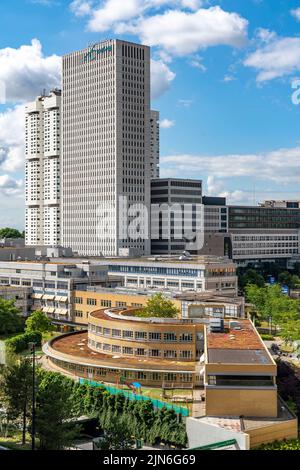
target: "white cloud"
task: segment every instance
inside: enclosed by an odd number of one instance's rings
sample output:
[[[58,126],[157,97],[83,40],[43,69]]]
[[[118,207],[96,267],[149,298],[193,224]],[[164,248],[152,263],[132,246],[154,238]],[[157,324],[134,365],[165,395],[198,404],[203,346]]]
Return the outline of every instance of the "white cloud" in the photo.
[[[295,9],[292,9],[290,12],[292,15],[293,16],[298,20],[300,21],[300,7],[299,7]]]
[[[168,66],[162,61],[158,60],[151,60],[151,93],[152,99],[156,99],[169,89],[173,80],[174,80],[176,74],[170,70]]]
[[[174,120],[170,120],[166,118],[160,121],[160,127],[164,129],[168,129],[174,127],[175,123],[175,121]]]
[[[60,86],[61,76],[61,58],[56,55],[46,57],[43,55],[41,43],[38,39],[33,39],[30,45],[23,45],[16,49],[8,47],[0,50],[0,82],[5,83],[6,93],[6,102],[20,102],[32,99],[45,88],[49,89]]]
[[[137,23],[136,31],[139,35],[142,42],[151,46],[157,46],[170,53],[177,56],[182,56],[189,54],[196,53],[199,49],[203,49],[211,46],[224,45],[235,47],[239,47],[245,44],[247,37],[247,33],[248,21],[236,13],[228,13],[217,6],[206,9],[200,9],[194,12],[190,12],[177,10],[171,10],[167,11],[162,14],[142,19]]]
[[[300,71],[300,38],[294,37],[279,38],[275,37],[271,42],[264,46],[259,48],[248,56],[244,62],[244,65],[256,69],[258,73],[256,78],[257,82],[263,82],[295,73],[295,72]]]
[[[285,185],[298,184],[300,176],[300,147],[294,148],[285,148],[269,152],[254,154],[235,154],[211,156],[201,155],[192,155],[186,154],[165,156],[161,158],[162,166],[171,174],[183,177],[188,177],[192,171],[195,177],[201,178],[205,175],[213,175],[217,178],[253,178],[259,181],[271,181],[276,183]]]
[[[202,60],[203,60],[202,57],[198,56],[193,56],[189,62],[189,64],[193,67],[194,67],[198,69],[202,72],[206,72],[207,68],[203,65]]]
[[[81,0],[75,0],[70,4],[70,8],[73,13],[77,16],[83,16],[88,15],[92,13],[92,3],[91,1]]]
[[[102,32],[111,30],[115,33],[127,33],[137,35],[143,43],[152,46],[156,46],[168,53],[179,56],[190,54],[211,46],[224,45],[239,47],[245,44],[247,36],[248,21],[235,12],[227,12],[218,6],[207,8],[201,8],[203,2],[198,0],[105,0],[93,7],[91,2],[86,0],[76,0],[71,3],[71,8],[75,15],[79,16],[88,15],[87,28],[93,32]],[[159,11],[162,6],[167,7],[166,11]]]
[[[24,109],[24,105],[19,105],[0,114],[0,169],[8,172],[12,172],[23,168],[24,164],[24,130],[25,126]]]
[[[6,174],[2,175],[0,175],[0,194],[7,196],[22,197],[24,194],[24,185],[23,180],[17,180],[13,178]]]
[[[235,80],[237,80],[235,79],[237,78],[232,75],[228,75],[228,74],[224,76],[223,81],[224,82],[226,83],[231,82]]]
[[[256,32],[256,35],[259,40],[263,43],[268,43],[275,39],[277,35],[276,34],[275,32],[271,31],[268,29],[262,28],[258,28]]]
[[[142,0],[106,0],[105,2],[101,2],[100,6],[91,12],[91,17],[88,23],[88,30],[95,32],[103,32],[115,27],[116,27],[119,22],[124,22],[132,19],[138,16],[144,12],[146,8],[146,2]]]
[[[179,99],[178,102],[178,107],[181,107],[188,108],[193,104],[193,100],[189,99]]]

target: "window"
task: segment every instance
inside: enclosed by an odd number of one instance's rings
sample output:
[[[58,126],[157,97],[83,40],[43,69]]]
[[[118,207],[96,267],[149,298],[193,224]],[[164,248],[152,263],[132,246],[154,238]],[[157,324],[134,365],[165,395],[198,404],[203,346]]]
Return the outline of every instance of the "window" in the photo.
[[[97,303],[96,299],[90,298],[88,298],[87,301],[87,305],[94,306],[98,305],[97,304]]]
[[[103,335],[106,336],[110,336],[111,332],[111,329],[107,328],[103,328]]]
[[[160,341],[161,339],[161,333],[150,332],[149,335],[149,340],[152,341]]]
[[[121,353],[121,346],[116,345],[112,345],[112,352],[115,353]]]
[[[183,342],[192,342],[193,338],[193,335],[189,333],[184,333],[180,335],[180,341]]]
[[[101,300],[101,306],[104,307],[111,307],[111,303],[112,304],[110,300]]]
[[[180,351],[180,358],[187,359],[191,359],[192,357],[192,351],[188,350],[183,350],[185,351]]]
[[[129,347],[123,347],[123,354],[133,355],[133,348]]]
[[[145,332],[135,332],[135,339],[140,340],[146,340],[147,338],[147,333]]]
[[[77,304],[83,304],[83,300],[82,297],[75,297],[74,299],[74,303]]]
[[[174,350],[168,350],[164,351],[164,357],[167,358],[176,358],[177,356],[177,352]]]
[[[125,338],[129,339],[133,338],[133,331],[128,330],[124,330],[123,333],[123,338]]]
[[[153,349],[149,350],[149,355],[152,357],[160,357],[161,354],[159,350],[157,349]]]
[[[83,312],[78,310],[75,310],[75,317],[77,317],[82,318],[83,316]]]
[[[137,356],[145,356],[146,354],[146,350],[142,348],[137,348],[136,351]]]
[[[126,307],[127,303],[125,302],[116,302],[116,307]]]
[[[169,342],[176,342],[177,338],[176,334],[174,333],[164,333],[164,341]]]
[[[121,337],[121,330],[116,329],[112,329],[112,337]]]

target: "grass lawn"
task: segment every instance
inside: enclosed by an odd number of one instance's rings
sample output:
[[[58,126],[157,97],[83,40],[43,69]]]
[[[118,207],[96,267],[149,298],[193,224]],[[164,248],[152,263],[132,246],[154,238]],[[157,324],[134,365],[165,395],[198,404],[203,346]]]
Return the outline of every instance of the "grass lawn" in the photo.
[[[142,386],[142,395],[149,398],[156,400],[164,401],[174,405],[174,406],[178,406],[184,408],[188,407],[191,411],[192,407],[192,402],[187,403],[184,401],[172,401],[172,397],[179,396],[187,397],[189,399],[193,399],[193,394],[191,389],[181,389],[167,390],[165,393],[165,398],[163,398],[163,392],[161,388],[152,388]],[[125,387],[124,390],[128,390]]]
[[[31,450],[30,436],[28,434],[26,438],[27,442],[26,443],[23,447],[21,443],[22,439],[22,435],[21,432],[13,435],[12,436],[10,435],[6,437],[1,437],[0,435],[0,446],[6,447],[10,449],[11,450]]]

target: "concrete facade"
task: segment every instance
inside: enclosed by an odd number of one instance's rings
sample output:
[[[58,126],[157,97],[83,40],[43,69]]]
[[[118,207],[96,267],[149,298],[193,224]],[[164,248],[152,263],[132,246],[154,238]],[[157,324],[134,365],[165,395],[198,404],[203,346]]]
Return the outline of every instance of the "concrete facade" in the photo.
[[[60,198],[61,194],[60,177],[61,131],[61,94],[60,90],[54,90],[47,96],[40,96],[33,102],[26,105],[25,118],[25,151],[26,155],[25,172],[25,198],[26,204],[25,237],[26,245],[43,245],[48,246],[60,244],[61,236]]]
[[[63,245],[71,248],[80,255],[95,256],[118,256],[122,250],[137,254],[150,254],[150,243],[148,239],[129,237],[125,221],[129,208],[139,204],[149,209],[150,205],[150,65],[150,49],[146,46],[118,40],[108,40],[85,49],[63,56],[63,146],[62,169],[63,193]],[[142,224],[149,226],[149,214],[142,214]],[[120,197],[127,198],[128,207],[121,206]]]

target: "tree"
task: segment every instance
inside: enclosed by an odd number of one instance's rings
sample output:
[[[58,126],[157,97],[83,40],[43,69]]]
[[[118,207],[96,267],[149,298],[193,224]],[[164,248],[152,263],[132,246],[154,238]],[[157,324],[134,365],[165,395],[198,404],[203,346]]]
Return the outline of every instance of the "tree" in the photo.
[[[24,322],[20,315],[20,310],[15,306],[15,302],[12,300],[6,300],[0,297],[0,335],[4,335],[12,333],[16,333],[22,331],[24,327]]]
[[[135,445],[135,441],[131,434],[126,422],[127,421],[113,417],[110,422],[110,424],[104,432],[104,436],[96,444],[96,448],[99,450],[127,450],[134,449]]]
[[[22,419],[22,444],[26,444],[26,436],[27,424],[31,421],[32,399],[32,366],[30,361],[27,358],[26,360],[22,360],[10,366],[5,368],[1,380],[0,388],[3,401],[6,406],[8,419],[13,420]]]
[[[173,318],[178,317],[180,312],[178,308],[174,305],[173,301],[165,298],[162,293],[157,293],[152,296],[147,302],[146,306],[142,310],[137,313],[138,316],[145,317],[152,317]]]
[[[278,275],[278,280],[281,285],[285,285],[289,287],[290,289],[292,286],[292,276],[288,271],[284,271]]]
[[[34,311],[26,321],[26,332],[39,332],[42,334],[53,331],[54,327],[47,315],[41,311]]]
[[[37,396],[36,419],[36,430],[39,441],[39,448],[42,450],[61,450],[71,445],[81,429],[69,420],[73,417],[71,397],[71,392],[73,384],[70,380],[57,373],[50,373],[41,371],[39,375],[39,383]]]
[[[262,275],[257,272],[257,271],[253,269],[248,269],[239,279],[239,281],[240,287],[243,291],[247,285],[252,284],[250,285],[255,285],[259,287],[264,287],[265,285],[265,281]]]
[[[0,239],[7,238],[24,238],[24,232],[20,232],[19,230],[12,228],[7,227],[5,228],[0,229]]]

